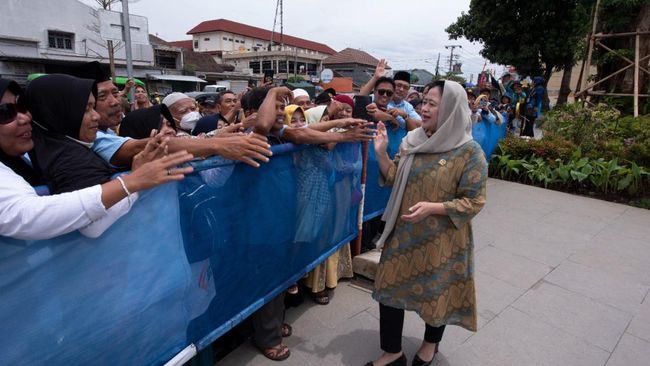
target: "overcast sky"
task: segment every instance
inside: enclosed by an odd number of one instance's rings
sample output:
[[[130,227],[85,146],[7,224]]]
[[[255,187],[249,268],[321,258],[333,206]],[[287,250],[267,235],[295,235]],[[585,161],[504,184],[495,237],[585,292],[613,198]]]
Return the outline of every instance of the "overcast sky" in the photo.
[[[449,68],[447,61],[450,52],[443,46],[453,44],[460,44],[464,48],[455,50],[462,58],[464,76],[469,80],[471,74],[477,75],[482,69],[485,61],[479,54],[481,46],[464,40],[450,41],[444,29],[464,11],[468,11],[470,0],[442,1],[406,0],[332,0],[326,1],[304,0],[284,0],[284,33],[325,44],[338,51],[348,47],[364,50],[377,58],[386,58],[393,69],[422,68],[434,72],[439,52],[441,72]],[[129,3],[130,14],[148,17],[149,32],[169,41],[192,39],[186,32],[202,21],[223,18],[271,30],[274,23],[276,0],[191,0],[179,1],[137,0]],[[504,67],[488,64],[487,68],[495,68],[500,74]],[[86,3],[96,6],[95,0],[81,0]]]

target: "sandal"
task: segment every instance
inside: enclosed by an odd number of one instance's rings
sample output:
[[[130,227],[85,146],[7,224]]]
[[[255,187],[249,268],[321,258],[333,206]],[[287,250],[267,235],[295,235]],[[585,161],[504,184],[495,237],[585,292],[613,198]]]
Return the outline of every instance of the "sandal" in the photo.
[[[312,293],[313,300],[318,304],[325,305],[329,304],[330,300],[327,290],[323,290],[323,291],[315,293]]]
[[[294,284],[287,289],[287,293],[294,295],[298,294],[299,290],[298,285],[296,284]]]
[[[285,323],[283,323],[282,328],[282,336],[283,338],[290,337],[292,334],[292,328],[289,324]]]
[[[279,345],[272,347],[263,348],[259,348],[263,355],[267,358],[274,361],[281,361],[287,359],[290,355],[290,351],[287,346],[283,344],[279,344]]]

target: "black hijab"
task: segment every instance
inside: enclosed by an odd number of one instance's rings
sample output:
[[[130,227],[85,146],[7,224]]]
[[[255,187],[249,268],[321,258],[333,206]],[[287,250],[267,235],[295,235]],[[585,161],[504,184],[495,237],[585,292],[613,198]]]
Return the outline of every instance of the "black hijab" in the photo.
[[[34,121],[33,137],[35,145],[30,155],[35,168],[41,172],[45,178],[52,194],[72,191],[107,182],[117,171],[88,147],[79,142],[79,131],[88,101],[88,97],[92,93],[96,96],[97,90],[95,81],[61,74],[52,74],[33,80],[26,89],[27,102]]]
[[[41,175],[33,169],[31,165],[26,162],[21,156],[11,156],[7,154],[0,148],[0,161],[28,182],[31,186],[36,186],[45,184],[45,181]],[[22,95],[22,91],[19,85],[14,81],[0,78],[0,99],[7,90],[17,96]]]
[[[150,137],[151,130],[156,129],[159,131],[163,126],[164,121],[161,121],[161,117],[170,122],[171,126],[175,129],[175,124],[172,116],[167,106],[163,104],[159,104],[148,108],[131,111],[122,121],[119,130],[120,136],[129,137],[136,139],[142,139]]]

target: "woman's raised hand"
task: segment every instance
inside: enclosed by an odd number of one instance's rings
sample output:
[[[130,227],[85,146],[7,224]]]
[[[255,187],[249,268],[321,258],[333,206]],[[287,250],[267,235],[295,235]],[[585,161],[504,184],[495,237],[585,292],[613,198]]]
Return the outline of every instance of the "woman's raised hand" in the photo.
[[[155,160],[167,155],[168,147],[169,137],[162,134],[155,129],[153,129],[150,134],[150,139],[148,140],[144,150],[135,155],[132,162],[132,170],[135,171],[144,164]]]
[[[155,187],[168,182],[182,180],[185,174],[190,174],[193,170],[192,166],[184,167],[176,167],[179,165],[187,162],[195,158],[186,151],[180,151],[143,164],[136,169],[131,174],[123,176],[124,181],[130,192],[135,192]]]
[[[388,144],[388,140],[387,131],[385,126],[383,122],[377,122],[377,131],[376,135],[374,139],[374,146],[376,154],[378,155],[386,153]]]

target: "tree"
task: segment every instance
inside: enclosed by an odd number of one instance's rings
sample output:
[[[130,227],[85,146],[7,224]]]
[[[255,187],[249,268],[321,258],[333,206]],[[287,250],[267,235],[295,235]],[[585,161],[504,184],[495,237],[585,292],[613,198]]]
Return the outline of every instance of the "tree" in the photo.
[[[554,70],[566,70],[569,74],[576,61],[576,47],[587,33],[589,22],[589,13],[593,0],[553,0],[541,1],[519,0],[471,0],[469,13],[463,12],[457,20],[446,29],[451,39],[465,38],[472,42],[481,42],[484,47],[480,54],[492,62],[515,66],[522,75],[543,75],[547,83]],[[570,91],[568,87],[563,91],[566,94]],[[570,80],[570,73],[566,83]],[[566,95],[561,95],[565,100]]]
[[[461,84],[466,84],[467,80],[463,77],[459,75],[452,72],[448,72],[447,74],[443,75],[437,75],[432,78],[432,82],[440,80],[449,80],[457,82]]]

